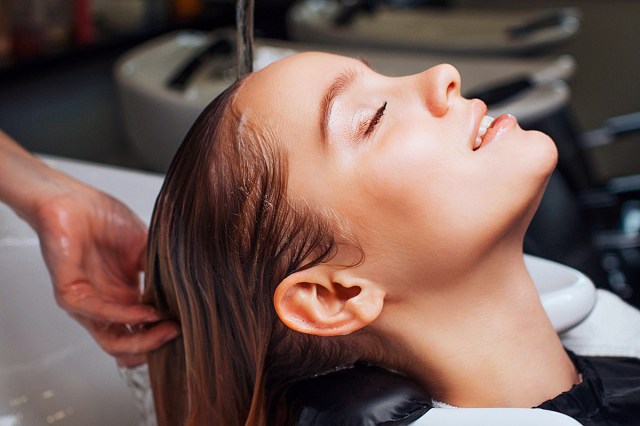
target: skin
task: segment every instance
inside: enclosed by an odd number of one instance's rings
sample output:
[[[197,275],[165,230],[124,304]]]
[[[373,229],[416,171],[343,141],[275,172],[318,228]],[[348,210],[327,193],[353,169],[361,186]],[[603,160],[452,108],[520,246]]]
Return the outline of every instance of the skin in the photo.
[[[104,351],[115,357],[118,365],[132,367],[146,362],[146,353],[157,348],[179,335],[177,324],[161,319],[152,307],[140,303],[139,272],[145,268],[143,262],[147,236],[146,227],[135,214],[119,201],[48,166],[24,150],[7,135],[0,131],[0,201],[7,204],[37,232],[43,256],[50,273],[57,303],[87,329]]]
[[[558,157],[553,142],[543,133],[522,130],[513,117],[503,117],[477,150],[472,149],[480,121],[487,109],[480,101],[461,98],[460,75],[451,65],[441,65],[412,76],[391,78],[379,75],[357,60],[324,54],[305,53],[282,60],[252,75],[238,94],[238,106],[251,121],[267,123],[289,158],[289,197],[333,212],[352,233],[365,255],[365,261],[351,268],[355,251],[347,245],[340,246],[335,260],[290,275],[279,286],[273,300],[282,322],[297,331],[320,335],[346,335],[364,327],[379,337],[386,360],[419,379],[434,398],[456,406],[473,407],[501,406],[532,407],[554,397],[580,380],[543,309],[523,261],[522,240]],[[345,69],[358,76],[333,103],[326,131],[322,132],[322,105],[326,90]]]

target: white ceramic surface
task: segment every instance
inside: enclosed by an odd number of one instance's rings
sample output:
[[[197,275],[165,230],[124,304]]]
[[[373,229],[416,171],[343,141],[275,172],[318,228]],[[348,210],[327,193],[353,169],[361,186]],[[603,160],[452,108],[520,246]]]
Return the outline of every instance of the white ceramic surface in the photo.
[[[204,66],[194,77],[189,87],[182,92],[169,89],[166,84],[171,75],[210,41],[210,35],[197,32],[177,32],[163,36],[141,45],[124,54],[113,68],[122,104],[124,124],[129,141],[146,165],[158,171],[165,171],[188,130],[199,114],[212,99],[232,83],[233,78],[213,78],[211,67]],[[288,43],[271,40],[258,40],[256,44],[256,59],[254,68],[259,69],[274,60],[296,52],[314,50],[336,53],[348,56],[366,58],[379,73],[394,76],[414,74],[439,63],[451,63],[459,69],[462,77],[463,93],[535,73],[548,67],[555,58],[518,59],[498,58],[488,59],[377,50],[360,47],[346,47]],[[545,84],[524,92],[490,110],[490,114],[496,117],[505,112],[513,114],[523,122],[530,122],[553,112],[569,100],[569,89],[561,80],[550,84]]]
[[[348,25],[335,25],[335,19],[339,12],[339,2],[328,0],[308,0],[297,2],[289,11],[287,17],[288,30],[294,40],[306,42],[320,42],[370,46],[378,48],[403,49],[449,53],[505,55],[522,54],[542,49],[566,41],[576,33],[580,24],[579,11],[573,8],[557,9],[526,9],[518,10],[478,8],[474,9],[454,8],[412,8],[403,9],[380,6],[374,13],[359,12]],[[554,12],[563,16],[563,21],[532,32],[523,37],[510,37],[508,30],[513,27],[528,23]]]
[[[118,374],[115,361],[101,350],[86,331],[55,304],[49,277],[40,253],[37,237],[29,227],[4,205],[0,206],[0,426],[41,426],[50,425],[73,426],[133,426],[139,423],[138,413],[130,391]],[[145,220],[149,219],[155,198],[163,179],[158,176],[65,160],[48,159],[51,164],[122,199]]]
[[[580,423],[568,416],[557,412],[539,409],[514,408],[436,408],[430,410],[415,422],[410,425],[415,426],[478,426],[482,425],[501,426],[579,426]]]
[[[590,279],[579,271],[561,264],[533,256],[525,255],[525,262],[539,292],[544,309],[558,332],[562,332],[576,325],[584,319],[594,306],[596,299],[596,290]]]

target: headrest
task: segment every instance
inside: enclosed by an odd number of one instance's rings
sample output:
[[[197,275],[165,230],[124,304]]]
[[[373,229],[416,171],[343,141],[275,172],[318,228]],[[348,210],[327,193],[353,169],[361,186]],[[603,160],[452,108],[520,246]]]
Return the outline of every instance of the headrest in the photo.
[[[298,382],[289,389],[286,399],[293,420],[292,424],[298,426],[322,426],[331,425],[354,426],[366,426],[381,425],[396,426],[407,425],[415,421],[432,408],[431,400],[424,390],[410,378],[377,366],[357,365],[356,366]]]

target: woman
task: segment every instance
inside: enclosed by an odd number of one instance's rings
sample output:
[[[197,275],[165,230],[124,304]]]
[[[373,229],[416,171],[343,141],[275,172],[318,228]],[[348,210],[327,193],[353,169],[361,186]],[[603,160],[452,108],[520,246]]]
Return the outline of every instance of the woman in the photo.
[[[534,407],[571,389],[582,380],[543,310],[523,260],[522,239],[558,157],[553,142],[544,134],[520,129],[514,117],[487,118],[484,103],[460,97],[460,77],[454,68],[445,64],[411,77],[387,78],[376,73],[360,60],[310,52],[282,60],[239,81],[211,104],[194,125],[173,162],[157,203],[150,232],[146,300],[182,326],[182,337],[149,356],[160,425],[191,424],[259,425],[279,423],[278,399],[294,381],[362,360],[403,372],[417,379],[435,400],[462,407]]]

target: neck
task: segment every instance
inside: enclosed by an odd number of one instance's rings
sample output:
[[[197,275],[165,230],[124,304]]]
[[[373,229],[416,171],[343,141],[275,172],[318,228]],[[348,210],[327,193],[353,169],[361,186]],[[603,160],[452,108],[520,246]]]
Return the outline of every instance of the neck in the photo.
[[[407,349],[400,356],[408,371],[422,383],[434,399],[459,407],[533,407],[569,389],[579,381],[577,373],[543,308],[533,283],[520,253],[509,258],[502,256],[479,263],[473,272],[455,282],[450,281],[435,285],[430,282],[424,297],[413,297],[394,304],[391,299],[387,317],[382,323],[383,334],[389,337],[394,345]],[[384,324],[400,324],[402,327],[388,328]]]

